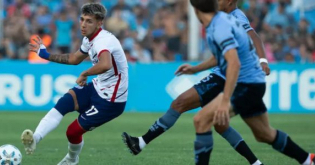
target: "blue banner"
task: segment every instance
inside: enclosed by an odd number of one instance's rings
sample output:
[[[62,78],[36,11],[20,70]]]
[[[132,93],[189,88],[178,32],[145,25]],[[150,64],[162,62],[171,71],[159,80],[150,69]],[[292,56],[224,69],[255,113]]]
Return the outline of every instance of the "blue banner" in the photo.
[[[75,66],[50,63],[48,64],[30,64],[24,61],[0,61],[0,110],[50,110],[62,95],[75,85],[75,81],[78,75],[84,70],[88,69],[92,65],[88,62]],[[210,73],[210,71],[203,72],[196,75],[175,77],[174,72],[181,63],[159,63],[145,64],[131,63],[129,66],[129,93],[126,111],[149,112],[163,112],[168,109],[173,99],[183,92],[191,87],[197,82]],[[267,82],[267,87],[264,100],[270,112],[315,113],[315,73],[314,64],[271,64],[271,74],[266,78]]]

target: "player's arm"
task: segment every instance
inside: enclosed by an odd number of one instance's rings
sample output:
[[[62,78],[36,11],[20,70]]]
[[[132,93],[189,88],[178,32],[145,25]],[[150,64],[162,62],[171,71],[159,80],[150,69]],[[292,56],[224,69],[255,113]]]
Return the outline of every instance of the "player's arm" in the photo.
[[[217,62],[216,58],[212,55],[210,58],[197,65],[193,67],[197,74],[197,72],[200,72],[206,70],[207,70],[216,66],[217,66]]]
[[[183,74],[192,74],[200,72],[211,68],[217,66],[217,61],[215,57],[213,56],[210,57],[210,58],[195,66],[191,66],[190,64],[184,64],[182,65],[176,70],[175,75],[179,76]]]
[[[87,55],[78,50],[78,51],[74,53],[60,54],[51,54],[47,52],[46,48],[42,43],[41,37],[37,36],[37,39],[33,39],[33,40],[35,43],[34,44],[30,43],[30,51],[32,51],[36,53],[42,58],[53,62],[65,64],[76,65],[82,62],[87,56]]]
[[[240,66],[241,65],[238,57],[237,50],[234,48],[227,51],[224,56],[226,61],[227,61],[226,78],[225,84],[223,92],[223,96],[221,102],[219,102],[219,105],[214,117],[214,123],[219,125],[223,125],[228,124],[230,116],[229,117],[230,104],[230,100],[235,88],[239,74]]]
[[[111,54],[107,51],[103,51],[105,52],[101,52],[101,54],[97,57],[99,58],[99,62],[89,69],[85,71],[82,72],[82,75],[85,76],[97,75],[105,72],[112,68],[112,63]]]
[[[219,30],[214,32],[214,40],[218,46],[218,48],[222,51],[222,55],[220,55],[224,57],[224,64],[220,64],[222,65],[226,65],[223,67],[226,67],[225,72],[225,76],[226,78],[224,87],[223,92],[223,94],[219,95],[221,99],[218,103],[218,107],[214,115],[214,124],[223,125],[228,124],[230,116],[229,117],[230,104],[230,100],[236,85],[238,77],[241,64],[240,63],[237,51],[237,49],[239,46],[238,42],[235,37],[235,35],[233,32],[233,26],[225,22],[223,22],[216,28]],[[226,29],[223,32],[222,29]]]
[[[111,69],[112,68],[112,64],[111,61],[112,61],[110,52],[106,51],[102,51],[98,56],[99,60],[96,64],[87,70],[82,72],[79,77],[76,81],[77,84],[81,86],[85,85],[87,80],[87,77],[93,75],[97,75],[105,72]]]
[[[226,78],[225,84],[224,88],[223,101],[229,102],[235,87],[238,78],[240,67],[240,62],[238,56],[237,51],[235,48],[227,51],[224,56],[226,61],[227,61]]]
[[[267,59],[266,59],[264,46],[262,41],[258,35],[255,31],[250,25],[248,18],[242,13],[239,13],[237,16],[238,19],[237,19],[242,25],[244,29],[248,34],[253,42],[254,45],[256,49],[256,51],[260,59],[260,63],[263,70],[266,74],[267,75],[271,74],[270,73],[270,68],[269,68]]]
[[[58,54],[49,54],[48,60],[54,62],[63,64],[76,65],[81,63],[87,56],[87,55],[83,53],[79,50],[78,51],[74,53]]]
[[[260,59],[260,63],[262,67],[262,68],[266,74],[267,75],[271,74],[270,73],[270,69],[268,65],[268,62],[265,55],[266,54],[265,51],[263,43],[261,39],[258,35],[254,30],[251,30],[247,32],[249,36],[250,36],[256,49],[256,51]]]

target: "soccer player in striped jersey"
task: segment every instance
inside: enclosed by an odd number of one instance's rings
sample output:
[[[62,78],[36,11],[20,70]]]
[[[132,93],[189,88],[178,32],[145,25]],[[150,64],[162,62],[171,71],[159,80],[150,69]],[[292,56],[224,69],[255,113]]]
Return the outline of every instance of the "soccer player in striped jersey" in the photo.
[[[77,111],[80,115],[69,126],[66,133],[69,142],[68,146],[69,150],[64,159],[57,165],[77,165],[79,162],[79,155],[84,143],[83,138],[83,134],[96,128],[114,119],[123,113],[126,104],[128,92],[128,67],[126,57],[118,39],[111,33],[101,28],[107,11],[103,5],[96,3],[88,3],[82,6],[81,11],[80,23],[81,33],[84,36],[80,50],[73,53],[65,54],[55,54],[47,52],[39,37],[35,40],[35,44],[30,44],[30,51],[36,52],[40,57],[50,61],[63,64],[74,65],[80,64],[85,58],[89,57],[92,63],[92,67],[82,72],[76,81],[78,85],[71,89],[64,96],[60,98],[56,105],[44,116],[38,125],[34,133],[28,129],[23,132],[21,137],[27,154],[32,154],[36,148],[36,146],[46,135],[57,127],[64,116],[70,112]],[[87,76],[97,75],[91,82],[87,83]]]

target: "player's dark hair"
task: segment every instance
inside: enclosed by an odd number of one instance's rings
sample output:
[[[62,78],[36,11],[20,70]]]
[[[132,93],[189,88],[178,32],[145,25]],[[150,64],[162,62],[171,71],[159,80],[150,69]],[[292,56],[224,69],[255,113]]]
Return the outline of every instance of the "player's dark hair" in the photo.
[[[204,13],[208,13],[217,12],[218,8],[218,5],[217,0],[190,0],[190,2],[194,8],[195,7],[198,11],[199,10]]]
[[[87,3],[83,5],[81,9],[81,14],[86,15],[94,15],[97,20],[104,20],[105,16],[106,16],[106,12],[107,12],[105,7],[102,4],[98,3]]]

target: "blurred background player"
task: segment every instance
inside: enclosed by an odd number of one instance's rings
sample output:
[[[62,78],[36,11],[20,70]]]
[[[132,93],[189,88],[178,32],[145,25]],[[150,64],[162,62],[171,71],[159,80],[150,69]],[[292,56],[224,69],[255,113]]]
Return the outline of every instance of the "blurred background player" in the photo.
[[[134,154],[138,154],[148,143],[163,133],[175,124],[181,113],[188,111],[207,104],[223,90],[225,81],[225,78],[220,71],[219,67],[214,67],[212,73],[197,84],[179,96],[171,105],[171,109],[167,111],[165,115],[158,119],[145,135],[138,138],[138,139],[130,136],[126,133],[123,134],[124,138],[130,149]],[[260,58],[260,63],[263,70],[264,70],[267,76],[271,73],[265,55],[263,44],[261,40],[250,24],[247,18],[241,10],[237,8],[237,0],[219,0],[219,9],[228,13],[231,15],[235,16],[242,26],[252,39],[258,55]],[[248,160],[250,164],[259,163],[255,155],[250,150],[238,132],[237,132],[231,127],[227,125],[223,126],[216,125],[215,130],[224,138],[229,142],[234,149]],[[189,64],[185,64],[179,67],[175,74],[181,75],[182,74],[193,74],[213,67],[209,61],[206,61],[200,65],[193,67]]]
[[[194,116],[194,123],[196,131],[195,150],[195,163],[198,165],[205,165],[209,164],[209,160],[213,145],[212,134],[211,129],[212,125],[228,125],[230,116],[229,113],[230,109],[235,113],[240,115],[253,132],[255,137],[258,141],[270,144],[278,151],[296,160],[301,164],[306,165],[311,165],[315,163],[315,155],[306,152],[295,143],[291,139],[287,134],[279,130],[276,130],[270,127],[266,107],[263,101],[263,96],[265,92],[265,75],[259,65],[259,61],[250,39],[243,27],[235,18],[222,12],[217,11],[217,0],[190,0],[191,3],[199,20],[206,29],[207,37],[211,50],[214,55],[209,62],[216,63],[220,67],[221,71],[226,77],[224,89],[217,97],[205,106]]]
[[[30,44],[30,51],[36,52],[41,58],[58,63],[76,65],[82,62],[85,58],[89,56],[93,65],[90,69],[82,72],[76,81],[77,86],[69,90],[46,115],[40,122],[34,133],[30,130],[25,130],[22,134],[22,140],[27,154],[33,153],[37,145],[46,135],[57,127],[61,121],[64,115],[70,112],[79,111],[79,116],[74,122],[70,124],[67,130],[67,136],[69,143],[69,148],[68,153],[58,165],[77,165],[79,161],[79,156],[84,143],[82,136],[85,132],[90,131],[99,126],[117,117],[123,113],[127,99],[128,89],[128,67],[125,55],[121,46],[117,38],[109,32],[101,28],[107,11],[103,5],[96,3],[87,3],[81,7],[80,27],[82,35],[84,36],[80,50],[74,53],[66,54],[51,54],[46,51],[46,47],[44,46],[40,37],[34,40],[35,44]],[[98,75],[89,83],[87,83],[87,76]]]

